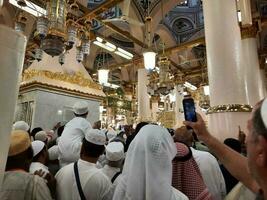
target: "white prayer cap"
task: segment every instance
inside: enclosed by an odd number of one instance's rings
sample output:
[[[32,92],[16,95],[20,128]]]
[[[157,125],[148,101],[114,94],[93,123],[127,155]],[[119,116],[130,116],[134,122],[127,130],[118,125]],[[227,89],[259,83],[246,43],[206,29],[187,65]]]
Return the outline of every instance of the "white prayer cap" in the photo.
[[[261,109],[261,117],[263,122],[265,126],[266,129],[267,127],[267,99],[266,97],[262,104]]]
[[[18,121],[14,123],[13,126],[13,130],[22,130],[27,132],[29,129],[30,128],[28,124],[24,121]]]
[[[109,141],[113,139],[117,136],[117,132],[113,130],[108,130],[107,135],[107,137]]]
[[[74,111],[75,114],[80,115],[86,114],[88,111],[88,103],[84,101],[79,101],[75,103],[73,107]]]
[[[40,131],[36,133],[34,139],[37,140],[44,142],[47,141],[48,137],[47,139],[47,133],[44,131]]]
[[[124,147],[122,143],[120,142],[113,142],[109,143],[106,147],[106,156],[107,160],[112,161],[118,161],[122,159],[123,157],[124,159]]]
[[[31,143],[33,151],[33,157],[34,157],[42,151],[45,145],[45,143],[41,141],[37,140],[39,141],[34,141]]]
[[[104,133],[100,130],[96,129],[91,129],[87,130],[87,131],[85,135],[85,138],[87,141],[97,145],[105,145],[106,141],[106,137]]]

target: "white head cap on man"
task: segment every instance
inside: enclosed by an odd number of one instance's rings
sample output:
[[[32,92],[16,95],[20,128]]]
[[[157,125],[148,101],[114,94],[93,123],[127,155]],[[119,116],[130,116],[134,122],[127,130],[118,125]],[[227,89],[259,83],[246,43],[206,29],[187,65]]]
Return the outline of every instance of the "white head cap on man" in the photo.
[[[24,121],[18,121],[14,123],[13,126],[13,130],[22,130],[27,132],[27,130],[28,132],[30,128],[28,124]]]
[[[98,145],[105,145],[106,141],[106,137],[104,133],[98,129],[90,129],[86,132],[85,136],[85,138],[88,142]]]
[[[36,133],[34,137],[34,140],[42,141],[43,142],[47,142],[48,139],[46,131],[40,131]]]
[[[45,143],[41,141],[37,140],[38,141],[34,141],[31,143],[33,151],[33,157],[34,157],[40,153],[44,148],[45,147]]]
[[[73,107],[74,113],[78,115],[83,115],[87,113],[88,113],[89,109],[88,108],[88,103],[84,101],[79,101],[75,103]]]
[[[113,142],[109,143],[106,147],[106,156],[107,160],[112,161],[118,161],[124,158],[124,147],[122,143],[120,142]]]

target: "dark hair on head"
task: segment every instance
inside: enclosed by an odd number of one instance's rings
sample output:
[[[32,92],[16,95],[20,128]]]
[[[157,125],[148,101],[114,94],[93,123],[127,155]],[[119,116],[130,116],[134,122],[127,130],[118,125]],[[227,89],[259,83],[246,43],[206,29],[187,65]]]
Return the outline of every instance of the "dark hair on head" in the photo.
[[[29,168],[33,158],[33,151],[31,145],[28,149],[21,153],[13,156],[8,156],[6,166],[6,171],[14,169],[23,169],[28,172],[29,170]]]
[[[232,138],[228,138],[224,140],[224,144],[225,144],[232,149],[239,153],[241,153],[241,142],[239,140]]]
[[[87,112],[83,114],[78,114],[74,113],[75,117],[82,117],[86,118],[88,114],[88,112]]]
[[[35,128],[31,131],[30,135],[34,138],[37,132],[38,133],[39,131],[43,131],[43,129],[41,127],[37,127]]]
[[[252,120],[253,128],[253,132],[254,132],[258,135],[262,135],[266,140],[267,138],[267,130],[262,119],[261,114],[261,107],[259,107],[255,110]]]
[[[148,122],[142,122],[138,123],[135,129],[135,134],[139,134],[138,133],[142,127],[143,127],[149,124]]]
[[[97,158],[101,155],[102,155],[105,149],[105,146],[104,145],[100,145],[94,144],[90,142],[89,142],[85,139],[83,139],[83,141],[81,153],[82,154],[85,156],[96,158]]]
[[[57,134],[59,138],[62,134],[64,130],[65,126],[65,125],[61,126],[60,126],[57,131]]]
[[[148,122],[141,122],[139,123],[138,123],[133,134],[129,135],[126,140],[125,149],[124,147],[125,152],[127,152],[129,147],[131,143],[134,139],[136,135],[137,135],[141,128],[149,124]]]

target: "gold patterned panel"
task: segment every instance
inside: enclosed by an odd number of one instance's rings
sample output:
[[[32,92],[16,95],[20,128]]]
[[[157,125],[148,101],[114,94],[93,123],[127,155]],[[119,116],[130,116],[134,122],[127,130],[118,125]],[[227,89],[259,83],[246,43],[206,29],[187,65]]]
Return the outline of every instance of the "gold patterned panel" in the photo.
[[[217,113],[232,112],[251,112],[252,110],[252,106],[245,104],[229,104],[227,105],[222,105],[214,106],[208,109],[207,114]]]
[[[45,70],[36,70],[32,69],[30,70],[25,70],[23,74],[23,81],[27,81],[35,77],[45,77],[54,80],[66,82],[84,87],[88,87],[93,89],[102,90],[102,87],[98,84],[84,77],[84,76],[81,72],[77,72],[73,74],[70,74],[58,72],[53,72]]]
[[[175,121],[175,112],[173,111],[167,111],[165,112],[161,112],[158,116],[158,122],[160,122],[162,126],[166,127],[167,128],[173,128],[176,122]]]
[[[254,25],[250,25],[252,26],[245,27],[241,27],[241,35],[242,39],[252,38],[256,38],[257,32],[258,32],[258,28]]]

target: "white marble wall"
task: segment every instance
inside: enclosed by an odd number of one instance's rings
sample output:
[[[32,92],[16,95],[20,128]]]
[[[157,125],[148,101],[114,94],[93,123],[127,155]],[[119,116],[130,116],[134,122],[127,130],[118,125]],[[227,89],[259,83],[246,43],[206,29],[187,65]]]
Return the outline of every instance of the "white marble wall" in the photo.
[[[100,116],[99,110],[100,102],[95,100],[78,98],[74,96],[70,96],[66,94],[61,94],[40,90],[37,90],[25,93],[24,93],[19,96],[18,104],[24,102],[33,101],[33,110],[32,117],[31,128],[37,127],[41,127],[46,130],[47,129],[51,129],[57,122],[62,121],[68,121],[74,116],[71,110],[73,105],[76,101],[83,100],[88,102],[89,106],[89,112],[88,119],[90,122],[92,124],[99,119],[99,114]]]

